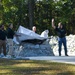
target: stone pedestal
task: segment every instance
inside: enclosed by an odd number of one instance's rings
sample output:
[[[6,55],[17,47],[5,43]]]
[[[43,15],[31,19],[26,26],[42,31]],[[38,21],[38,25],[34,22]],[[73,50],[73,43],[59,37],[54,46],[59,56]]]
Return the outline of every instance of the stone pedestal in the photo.
[[[28,57],[33,56],[31,57],[36,56],[54,56],[53,51],[50,46],[49,44],[43,44],[39,45],[39,44],[34,45],[36,44],[27,43],[23,43],[20,45],[14,45],[14,53],[17,58],[17,56],[24,57]]]

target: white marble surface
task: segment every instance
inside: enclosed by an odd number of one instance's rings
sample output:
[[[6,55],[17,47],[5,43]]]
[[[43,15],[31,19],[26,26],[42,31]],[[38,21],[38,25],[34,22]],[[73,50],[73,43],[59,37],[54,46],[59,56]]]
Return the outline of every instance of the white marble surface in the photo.
[[[66,36],[67,41],[67,45],[68,55],[71,56],[75,56],[75,35],[70,34],[69,36]],[[53,52],[55,55],[56,56],[60,55],[58,53],[58,42],[57,37],[51,36],[51,38],[50,42],[49,42],[53,50]],[[64,55],[64,47],[62,45],[62,52],[61,53],[63,57]]]

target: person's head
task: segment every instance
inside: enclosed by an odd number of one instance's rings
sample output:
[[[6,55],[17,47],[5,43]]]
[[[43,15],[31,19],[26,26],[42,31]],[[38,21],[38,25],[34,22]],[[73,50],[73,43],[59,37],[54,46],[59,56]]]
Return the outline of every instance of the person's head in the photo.
[[[2,25],[0,25],[0,29],[2,29]]]
[[[32,29],[35,33],[36,31],[36,26],[33,26]]]
[[[11,28],[13,28],[13,24],[11,22],[9,25],[9,28],[13,29]]]
[[[61,22],[58,23],[58,28],[63,28],[63,26]]]
[[[4,30],[4,24],[1,24],[0,27],[0,29]]]
[[[2,26],[2,30],[4,30],[4,23]]]

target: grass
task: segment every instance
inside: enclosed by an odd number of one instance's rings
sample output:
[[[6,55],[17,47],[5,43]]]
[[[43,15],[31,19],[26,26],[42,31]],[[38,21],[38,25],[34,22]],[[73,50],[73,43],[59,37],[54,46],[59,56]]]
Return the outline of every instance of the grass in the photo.
[[[75,65],[66,64],[58,63],[47,61],[41,61],[27,60],[12,60],[4,59],[0,59],[0,75],[75,75]]]

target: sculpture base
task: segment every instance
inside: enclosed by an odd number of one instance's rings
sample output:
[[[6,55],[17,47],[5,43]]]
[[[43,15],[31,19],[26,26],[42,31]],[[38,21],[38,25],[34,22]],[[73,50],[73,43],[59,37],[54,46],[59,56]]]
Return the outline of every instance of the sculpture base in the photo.
[[[18,56],[22,57],[26,57],[37,56],[54,56],[53,51],[50,46],[49,44],[43,44],[39,45],[39,44],[34,45],[36,44],[27,43],[23,43],[20,45],[14,45],[14,53],[16,57]]]

